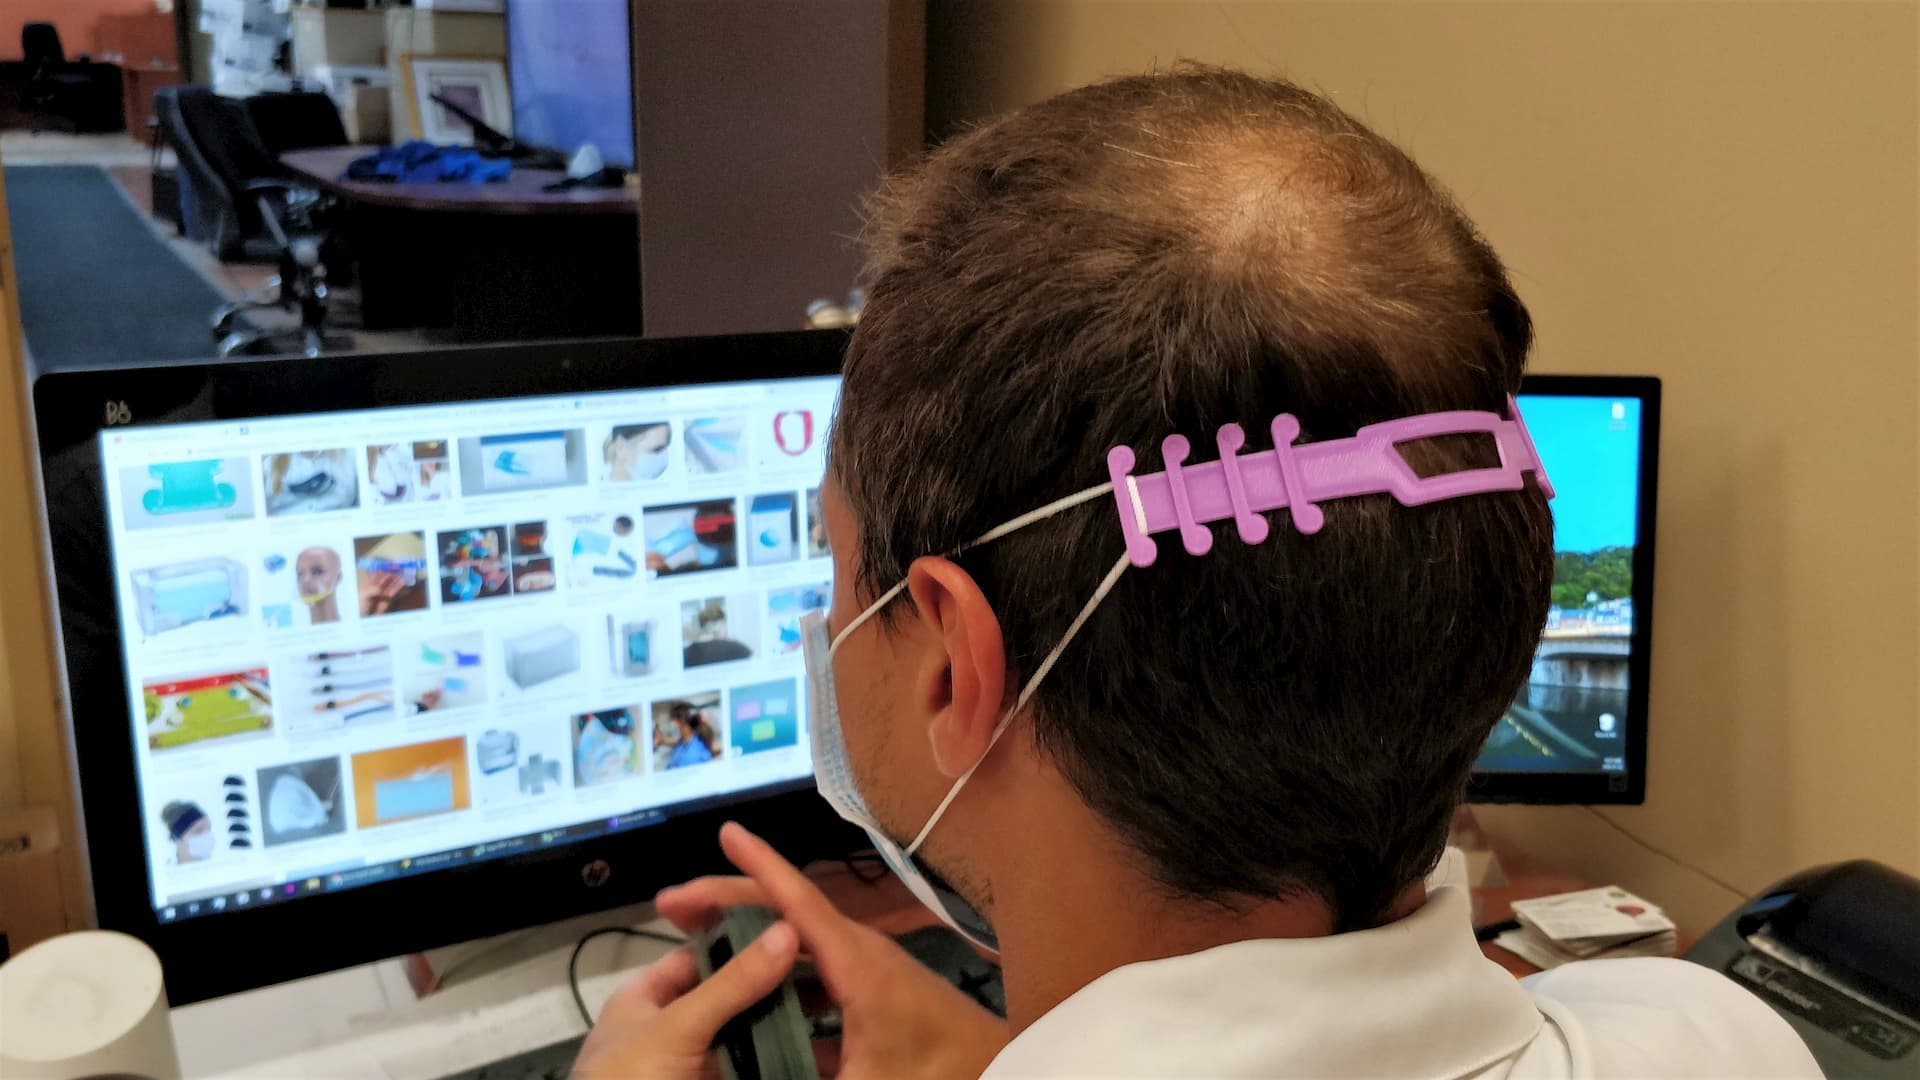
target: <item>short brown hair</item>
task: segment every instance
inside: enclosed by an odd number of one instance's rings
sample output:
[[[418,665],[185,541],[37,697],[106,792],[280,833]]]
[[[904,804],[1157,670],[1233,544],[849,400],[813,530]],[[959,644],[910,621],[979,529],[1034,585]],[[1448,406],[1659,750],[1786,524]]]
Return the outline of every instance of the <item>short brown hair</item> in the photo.
[[[1349,436],[1361,425],[1445,408],[1504,411],[1531,342],[1531,322],[1496,256],[1449,197],[1404,153],[1323,98],[1284,81],[1211,68],[1188,68],[1088,85],[999,118],[946,144],[874,200],[867,305],[850,347],[830,463],[859,527],[858,594],[877,596],[919,555],[951,551],[999,522],[1105,479],[1104,452],[1114,444],[1134,447],[1143,473],[1159,469],[1159,439],[1178,431],[1203,446],[1229,420],[1258,433],[1281,411],[1300,418],[1304,441]],[[1274,536],[1254,547],[1217,524],[1213,553],[1196,559],[1167,544],[1153,568],[1127,572],[1033,699],[1032,738],[1171,892],[1229,903],[1310,892],[1330,903],[1342,927],[1372,925],[1437,859],[1479,747],[1525,678],[1549,600],[1552,530],[1544,497],[1532,489],[1403,509],[1383,495],[1327,504],[1323,531],[1302,537],[1276,512]],[[1123,548],[1110,503],[1100,499],[961,557],[997,609],[1013,674],[1032,672]],[[1407,448],[1425,474],[1487,464],[1488,447],[1464,438]]]

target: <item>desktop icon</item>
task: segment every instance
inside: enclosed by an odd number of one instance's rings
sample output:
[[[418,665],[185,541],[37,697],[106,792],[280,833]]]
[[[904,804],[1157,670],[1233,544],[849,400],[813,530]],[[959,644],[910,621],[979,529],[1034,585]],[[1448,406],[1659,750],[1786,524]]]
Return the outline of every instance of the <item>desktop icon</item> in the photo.
[[[305,884],[306,891],[314,891],[320,889],[321,883],[320,878],[308,878]]]
[[[198,914],[201,905],[197,902],[188,904],[187,915],[193,915]]]
[[[263,901],[269,900],[271,898],[273,891],[271,887],[263,887],[260,891],[259,897]]]
[[[171,921],[177,917],[177,911],[175,907],[169,906],[162,910],[162,917],[163,921]]]
[[[236,906],[245,906],[250,903],[252,894],[249,892],[244,891],[237,894],[234,899]]]

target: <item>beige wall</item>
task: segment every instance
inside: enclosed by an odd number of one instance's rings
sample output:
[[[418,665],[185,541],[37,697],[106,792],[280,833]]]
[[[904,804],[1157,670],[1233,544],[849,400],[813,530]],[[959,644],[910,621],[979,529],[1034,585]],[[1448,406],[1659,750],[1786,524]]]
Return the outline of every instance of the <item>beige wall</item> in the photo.
[[[1196,59],[1283,73],[1319,89],[1407,147],[1453,190],[1507,260],[1539,326],[1537,371],[1658,374],[1666,392],[1647,805],[1607,812],[1637,835],[1745,891],[1819,861],[1868,855],[1920,874],[1920,603],[1920,489],[1916,148],[1916,25],[1914,4],[1104,2],[1100,0],[934,1],[929,27],[929,116],[936,132],[1101,76]],[[1581,810],[1500,807],[1480,819],[1564,867],[1647,891],[1697,933],[1735,902],[1727,890],[1630,842]]]

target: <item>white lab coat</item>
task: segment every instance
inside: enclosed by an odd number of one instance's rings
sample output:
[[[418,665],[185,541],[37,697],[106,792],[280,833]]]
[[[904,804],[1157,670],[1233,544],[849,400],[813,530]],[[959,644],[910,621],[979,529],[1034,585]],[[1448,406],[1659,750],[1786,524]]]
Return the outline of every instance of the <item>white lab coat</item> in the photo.
[[[1386,927],[1322,938],[1243,941],[1184,956],[1128,965],[1102,976],[1055,1007],[1013,1040],[985,1072],[986,1078],[1247,1077],[1625,1078],[1821,1077],[1800,1037],[1762,1002],[1716,972],[1678,959],[1586,960],[1519,981],[1482,955],[1471,933],[1469,901],[1463,888],[1434,890],[1421,910]]]

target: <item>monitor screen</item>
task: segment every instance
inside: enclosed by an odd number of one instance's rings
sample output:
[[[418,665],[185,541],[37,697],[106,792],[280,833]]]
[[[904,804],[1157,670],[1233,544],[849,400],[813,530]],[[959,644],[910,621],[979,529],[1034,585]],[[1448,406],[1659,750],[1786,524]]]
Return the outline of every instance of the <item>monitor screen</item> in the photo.
[[[1475,767],[1479,773],[1578,773],[1625,778],[1630,770],[1630,726],[1641,722],[1631,705],[1635,607],[1635,555],[1641,539],[1643,402],[1638,395],[1523,394],[1518,401],[1540,458],[1554,486],[1554,573],[1547,622],[1526,687],[1497,723]]]
[[[810,782],[799,617],[828,604],[830,569],[817,492],[838,378],[814,377],[148,426],[99,433],[140,808],[155,918],[170,922],[334,892],[653,824],[672,815]]]
[[[570,154],[587,142],[596,145],[608,165],[629,169],[635,166],[634,118],[628,0],[511,0],[507,6],[508,56],[515,139],[522,143]]]

